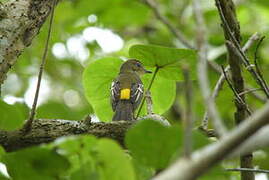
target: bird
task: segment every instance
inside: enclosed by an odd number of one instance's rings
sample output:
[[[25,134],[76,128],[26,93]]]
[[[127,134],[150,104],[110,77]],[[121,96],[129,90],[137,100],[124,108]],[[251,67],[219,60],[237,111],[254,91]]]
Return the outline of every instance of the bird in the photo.
[[[122,64],[118,75],[112,82],[110,91],[111,93],[111,102],[112,110],[114,111],[114,115],[112,119],[112,121],[117,121],[122,120],[131,121],[135,120],[134,113],[135,111],[138,107],[143,97],[144,91],[144,87],[140,77],[146,73],[153,73],[150,71],[145,69],[140,61],[136,59],[129,59]]]

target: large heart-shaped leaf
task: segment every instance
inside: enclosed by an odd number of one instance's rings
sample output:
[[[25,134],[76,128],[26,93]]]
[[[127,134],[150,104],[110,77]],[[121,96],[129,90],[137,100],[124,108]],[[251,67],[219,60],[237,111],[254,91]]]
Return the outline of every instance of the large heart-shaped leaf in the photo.
[[[112,110],[110,102],[110,87],[113,80],[117,75],[119,68],[123,61],[118,58],[104,58],[95,61],[89,64],[85,69],[83,75],[83,84],[85,91],[86,97],[89,102],[92,106],[94,110],[96,115],[103,121],[111,121],[113,113]]]
[[[146,66],[159,68],[158,73],[159,75],[168,79],[177,80],[183,80],[183,76],[181,70],[183,65],[187,65],[194,71],[190,71],[192,72],[192,76],[195,77],[194,74],[195,70],[196,70],[195,66],[196,62],[196,52],[195,50],[187,49],[183,49],[171,48],[153,45],[133,45],[129,50],[129,56],[138,59]]]
[[[103,121],[111,121],[113,114],[110,102],[110,87],[113,80],[117,75],[119,71],[120,65],[124,62],[120,59],[116,58],[103,58],[95,61],[89,64],[85,69],[83,76],[83,84],[85,91],[86,97],[89,102],[92,106],[97,116]],[[157,75],[152,86],[151,91],[153,102],[153,111],[156,113],[161,114],[168,110],[171,106],[174,100],[175,96],[175,91],[176,87],[175,85],[175,81],[167,79]],[[143,76],[142,80],[144,84],[144,87],[148,87],[152,74],[148,74]],[[144,107],[141,114],[145,114],[145,109]]]
[[[126,154],[124,152],[119,145],[112,140],[108,139],[100,139],[98,142],[97,149],[98,153],[96,157],[96,159],[100,167],[100,175],[101,179],[120,180],[126,180],[126,179],[130,180],[134,180],[135,176],[134,169],[130,160]]]

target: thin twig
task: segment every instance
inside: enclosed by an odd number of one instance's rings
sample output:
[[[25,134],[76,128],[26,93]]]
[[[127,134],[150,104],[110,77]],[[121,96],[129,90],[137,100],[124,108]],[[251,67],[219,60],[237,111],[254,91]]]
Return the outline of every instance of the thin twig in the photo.
[[[247,70],[249,71],[252,76],[256,81],[258,85],[262,88],[268,99],[269,97],[269,91],[268,89],[257,72],[254,69],[249,60],[245,54],[242,50],[239,43],[238,42],[234,36],[231,29],[230,28],[228,23],[227,22],[221,7],[219,0],[216,0],[216,5],[218,9],[219,13],[225,29],[226,29],[231,41],[231,42],[228,41],[227,43],[242,62]]]
[[[240,96],[236,90],[233,86],[228,77],[223,66],[221,66],[223,71],[224,76],[230,88],[233,92],[235,97],[237,98],[234,98],[238,101],[237,102],[244,106],[248,114],[250,115],[252,114],[248,107],[247,108],[247,104],[245,102]]]
[[[158,114],[154,114],[153,111],[153,104],[150,92],[151,91],[147,90],[144,97],[145,97],[145,99],[147,106],[147,114],[146,116],[137,118],[138,121],[142,120],[149,119],[160,122],[162,124],[166,126],[170,126],[170,125],[169,121],[162,116]]]
[[[186,106],[186,109],[184,119],[184,155],[186,158],[190,158],[192,150],[192,136],[193,118],[193,113],[192,108],[193,110],[193,106],[192,101],[193,103],[192,85],[189,72],[189,68],[188,67],[184,67],[183,70],[184,81],[185,87]]]
[[[32,107],[29,118],[26,122],[23,127],[23,131],[26,132],[28,132],[30,129],[32,125],[32,123],[35,117],[36,112],[36,108],[38,100],[39,92],[42,78],[43,70],[45,65],[48,49],[50,37],[51,36],[52,26],[54,14],[54,12],[57,0],[54,0],[51,11],[51,14],[49,22],[49,27],[44,50],[42,60],[40,66],[37,83],[36,90]]]
[[[178,120],[182,118],[181,117],[183,116],[183,110],[181,105],[178,99],[179,99],[179,95],[181,91],[181,89],[182,89],[180,84],[178,81],[176,84],[176,95],[175,100],[172,106],[172,113],[176,120],[177,118]]]
[[[247,52],[254,43],[258,40],[259,40],[260,36],[258,32],[257,32],[253,34],[248,40],[245,44],[242,49],[243,52]]]
[[[206,34],[205,27],[203,17],[201,10],[201,6],[199,3],[201,2],[198,0],[194,0],[193,2],[193,6],[196,23],[198,28],[197,29],[197,38],[198,58],[199,58],[198,67],[197,71],[199,72],[199,76],[198,76],[201,89],[203,97],[207,106],[207,109],[209,113],[210,118],[212,118],[214,126],[216,131],[220,136],[224,135],[227,131],[225,126],[224,126],[217,110],[216,109],[215,103],[211,97],[209,82],[207,72],[207,51],[205,39],[205,32]]]
[[[255,98],[263,103],[266,103],[268,99],[265,97],[259,94],[255,91],[252,91],[250,95],[251,95]],[[245,90],[248,90],[246,91],[253,89],[252,87],[248,86],[246,86]]]
[[[255,67],[257,72],[261,78],[264,84],[267,88],[268,90],[268,86],[266,82],[260,69],[257,60],[258,62],[258,51],[260,46],[262,42],[265,38],[265,36],[263,36],[259,41],[256,47],[254,55],[254,61]]]
[[[256,88],[252,89],[249,89],[238,94],[240,96],[253,92],[258,91],[263,89],[260,88]]]
[[[147,114],[149,115],[153,114],[153,105],[150,91],[146,91],[145,97],[147,106]]]
[[[161,13],[156,2],[153,0],[142,0],[146,5],[152,9],[155,15],[161,22],[167,26],[167,27],[175,36],[185,47],[189,48],[194,49],[194,48],[191,44],[186,38],[180,30],[170,23],[168,19],[164,16]]]
[[[205,129],[201,126],[200,125],[197,129],[201,131],[204,135],[210,138],[211,137],[219,138],[218,134],[213,130],[215,129]]]
[[[240,171],[238,172],[245,171],[259,173],[269,173],[269,170],[258,169],[244,168],[228,168],[224,170],[229,171]]]
[[[156,67],[156,68],[153,74],[152,78],[148,87],[146,91],[150,91],[152,85],[154,81],[158,71],[159,71],[159,67]],[[141,111],[145,101],[145,95],[142,100],[142,103],[141,103],[137,113],[136,118],[137,119]]]
[[[213,92],[211,96],[213,100],[215,100],[219,93],[222,88],[223,84],[224,84],[225,78],[224,74],[222,73],[214,88]],[[208,115],[208,111],[206,111],[204,115],[204,117],[201,124],[201,129],[203,129],[203,131],[206,131],[208,127],[208,119],[209,119]],[[230,68],[231,67],[227,66],[224,71],[227,72],[228,72]]]

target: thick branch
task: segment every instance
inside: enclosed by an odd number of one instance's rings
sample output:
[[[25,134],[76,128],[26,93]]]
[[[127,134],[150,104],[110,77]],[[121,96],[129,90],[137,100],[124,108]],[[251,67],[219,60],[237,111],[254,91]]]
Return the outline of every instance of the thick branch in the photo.
[[[21,135],[24,133],[18,130],[16,131],[0,131],[0,145],[2,145],[6,151],[14,151],[23,148],[35,145],[38,145],[42,143],[47,143],[52,141],[59,137],[71,135],[82,134],[91,134],[98,137],[106,137],[111,138],[117,141],[123,145],[124,135],[126,131],[132,124],[132,122],[125,121],[121,121],[106,123],[101,122],[97,123],[92,123],[85,121],[74,121],[54,119],[36,119],[33,123],[30,131],[25,135]]]
[[[236,16],[235,6],[232,0],[216,0],[217,7],[222,20],[225,39],[230,42],[233,38],[240,46],[240,26]],[[235,94],[238,94],[244,92],[244,80],[241,71],[241,63],[238,59],[238,57],[233,48],[227,42],[226,45],[228,52],[228,61],[230,66],[233,83],[234,89]],[[234,116],[236,124],[241,123],[246,117],[247,107],[244,94],[240,96],[241,102],[235,101],[236,111]],[[248,154],[240,157],[241,168],[253,168],[252,161],[252,153]],[[241,180],[254,180],[254,174],[251,172],[245,172],[241,171]],[[233,34],[231,35],[234,37],[230,37],[229,30],[231,30]],[[224,25],[227,21],[227,27]]]
[[[240,26],[237,20],[236,16],[235,7],[232,0],[227,1],[221,0],[216,0],[216,4],[222,21],[225,38],[228,42],[233,40],[240,46]],[[237,55],[234,50],[234,47],[230,46],[229,43],[226,43],[227,48],[228,52],[228,60],[231,70],[232,77],[235,95],[244,92],[244,80],[241,71],[241,65]],[[234,116],[236,124],[241,123],[246,117],[247,108],[244,94],[240,96],[237,96],[241,98],[241,102],[235,101],[236,111]],[[250,153],[240,157],[241,168],[253,168],[252,161],[252,153]],[[255,180],[254,173],[242,171],[241,174],[241,180]],[[233,33],[231,37],[230,31]]]
[[[52,0],[9,0],[3,4],[3,6],[0,10],[0,64],[0,86],[6,78],[6,75],[9,70],[16,62],[18,57],[26,47],[30,45],[33,39],[38,33],[41,27],[44,23],[51,10],[53,2]]]
[[[230,156],[229,154],[229,158],[238,157],[239,155],[243,155],[248,154],[251,152],[253,152],[262,148],[264,148],[269,147],[269,140],[268,136],[269,132],[269,125],[266,125],[243,143],[240,147],[236,148]]]

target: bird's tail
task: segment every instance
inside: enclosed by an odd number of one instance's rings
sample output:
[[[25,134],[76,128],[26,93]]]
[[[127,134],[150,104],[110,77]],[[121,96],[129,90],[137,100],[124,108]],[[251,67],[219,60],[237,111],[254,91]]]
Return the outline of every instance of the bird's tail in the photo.
[[[113,117],[112,121],[116,121],[123,120],[130,121],[134,120],[134,116],[133,107],[130,101],[124,100],[120,100],[117,105],[114,116]]]

